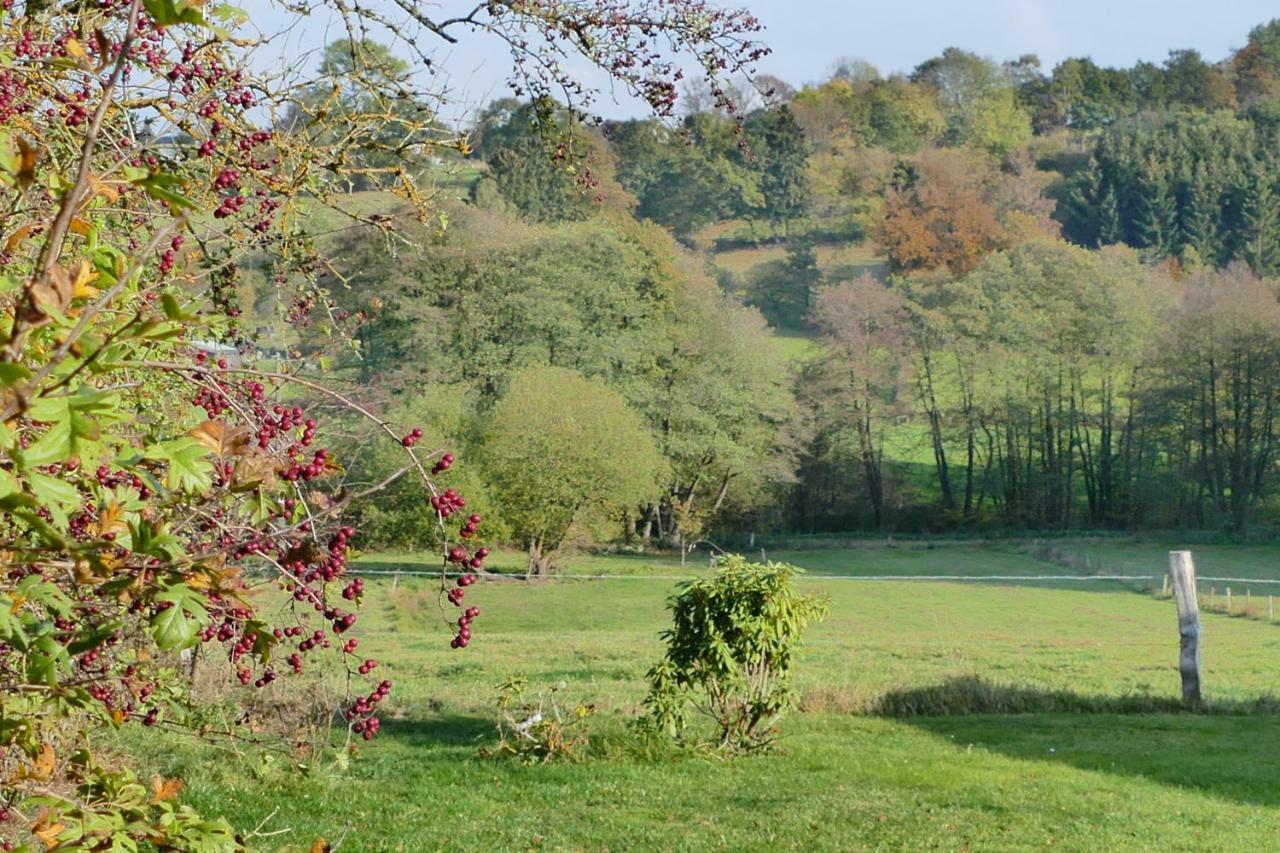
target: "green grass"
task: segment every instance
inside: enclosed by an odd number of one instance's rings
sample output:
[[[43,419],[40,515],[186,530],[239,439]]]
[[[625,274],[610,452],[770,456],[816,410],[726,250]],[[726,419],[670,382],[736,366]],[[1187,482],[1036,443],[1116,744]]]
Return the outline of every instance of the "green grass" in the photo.
[[[1179,692],[1175,613],[1168,600],[1104,587],[806,579],[804,585],[831,595],[831,616],[812,630],[796,664],[801,708],[784,722],[785,740],[776,754],[730,760],[648,747],[627,728],[645,692],[644,672],[658,654],[672,582],[641,575],[644,563],[663,575],[679,568],[673,558],[593,557],[591,566],[621,575],[609,580],[481,583],[467,597],[483,609],[469,650],[451,652],[431,581],[371,582],[359,631],[363,649],[384,662],[377,672],[396,682],[381,738],[354,758],[348,771],[305,776],[153,737],[136,744],[161,770],[188,778],[184,798],[202,809],[231,815],[239,827],[291,831],[259,839],[263,849],[306,849],[314,837],[348,835],[344,850],[506,849],[1144,849],[1270,849],[1280,812],[1280,717],[1247,704],[1275,689],[1280,626],[1216,615],[1205,616],[1206,689],[1216,714],[1138,713],[1174,710]],[[577,764],[537,767],[478,756],[478,747],[492,743],[496,686],[512,673],[525,673],[535,687],[565,681],[568,700],[596,702],[591,753]],[[775,554],[821,574],[1058,574],[1063,568],[1030,556],[1024,546],[959,544],[836,548]],[[1162,555],[1154,545],[1132,554],[1135,567]],[[1238,565],[1265,563],[1252,549],[1240,549]],[[1041,708],[1033,714],[968,713]]]
[[[818,358],[823,353],[823,344],[811,333],[800,331],[776,331],[771,340],[777,351],[788,363],[798,368]]]

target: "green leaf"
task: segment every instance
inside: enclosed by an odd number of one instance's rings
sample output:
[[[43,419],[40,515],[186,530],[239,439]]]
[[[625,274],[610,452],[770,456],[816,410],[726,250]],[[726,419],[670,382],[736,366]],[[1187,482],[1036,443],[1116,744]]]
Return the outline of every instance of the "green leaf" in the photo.
[[[26,648],[27,640],[21,620],[16,617],[13,599],[7,596],[0,596],[0,638],[12,646],[21,650]]]
[[[176,536],[161,522],[140,521],[130,521],[130,536],[135,553],[144,554],[167,560],[175,560],[185,556],[185,551]]]
[[[21,485],[15,477],[5,469],[0,468],[0,498],[21,492]]]
[[[197,636],[207,617],[203,598],[188,587],[180,584],[161,592],[156,598],[159,602],[168,602],[172,605],[154,616],[151,623],[153,638],[162,650],[177,650],[193,647],[198,641]]]
[[[0,363],[0,387],[10,387],[28,379],[33,375],[31,371],[23,365],[15,363]]]
[[[168,464],[168,475],[165,484],[172,490],[193,493],[207,492],[211,487],[212,464],[208,459],[209,449],[189,437],[181,437],[155,446],[147,451],[147,458],[163,461]]]
[[[36,472],[29,472],[27,477],[31,492],[42,505],[48,508],[51,515],[61,527],[67,524],[68,514],[79,507],[82,497],[77,488],[72,484],[60,479]]]
[[[135,183],[140,186],[153,198],[167,203],[176,208],[195,209],[196,205],[194,201],[176,191],[173,187],[181,187],[185,184],[184,180],[174,175],[159,172],[151,174]]]
[[[113,413],[116,400],[114,395],[100,392],[82,392],[74,395],[38,400],[30,409],[31,418],[51,424],[46,432],[20,455],[26,467],[35,467],[79,459],[87,466],[93,467],[106,450],[100,441],[101,431],[98,415],[109,416]]]
[[[197,315],[195,313],[183,311],[176,298],[172,294],[166,293],[162,295],[162,304],[165,314],[170,320],[179,321],[188,321],[196,319]]]
[[[70,657],[66,649],[55,640],[53,636],[46,634],[36,639],[27,655],[27,678],[31,683],[56,686],[59,665],[69,665]]]
[[[155,23],[161,26],[171,26],[177,24],[189,24],[199,26],[205,26],[205,21],[203,15],[195,6],[181,0],[144,0],[144,7]]]

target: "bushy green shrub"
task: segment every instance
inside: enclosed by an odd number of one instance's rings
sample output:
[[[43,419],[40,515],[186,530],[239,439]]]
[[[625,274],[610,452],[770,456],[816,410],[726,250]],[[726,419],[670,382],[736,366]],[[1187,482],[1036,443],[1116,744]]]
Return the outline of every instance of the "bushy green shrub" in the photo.
[[[713,575],[687,583],[669,602],[675,626],[662,634],[668,645],[665,655],[647,674],[652,689],[645,701],[649,723],[678,737],[685,730],[689,705],[711,717],[718,727],[721,747],[744,752],[769,746],[775,740],[778,721],[795,699],[789,681],[793,650],[808,624],[824,617],[828,608],[825,596],[798,593],[791,582],[800,569],[781,563],[754,564],[737,555],[726,557]]]

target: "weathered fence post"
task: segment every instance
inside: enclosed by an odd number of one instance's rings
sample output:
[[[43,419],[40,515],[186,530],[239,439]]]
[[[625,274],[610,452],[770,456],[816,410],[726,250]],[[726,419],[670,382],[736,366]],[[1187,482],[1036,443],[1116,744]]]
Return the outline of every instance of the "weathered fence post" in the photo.
[[[1200,648],[1201,628],[1196,590],[1195,569],[1191,551],[1170,551],[1169,556],[1170,567],[1177,607],[1180,641],[1180,669],[1184,702],[1191,707],[1198,707],[1202,704],[1201,681],[1201,659]]]
[[[1226,590],[1226,611],[1229,616],[1232,612],[1232,594],[1231,587],[1227,585]]]
[[[1275,617],[1274,610],[1274,595],[1268,595],[1268,621],[1274,621]]]
[[[1170,585],[1169,574],[1164,574],[1162,581],[1162,589],[1161,593],[1162,597],[1168,597],[1170,593],[1169,583]]]

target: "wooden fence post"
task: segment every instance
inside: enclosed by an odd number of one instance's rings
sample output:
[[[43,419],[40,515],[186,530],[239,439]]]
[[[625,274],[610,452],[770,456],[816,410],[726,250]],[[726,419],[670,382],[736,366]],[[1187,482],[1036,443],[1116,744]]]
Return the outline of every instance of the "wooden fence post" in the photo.
[[[1229,616],[1232,611],[1232,594],[1231,587],[1227,585],[1226,590],[1226,611]]]
[[[1162,597],[1168,597],[1170,592],[1169,584],[1170,584],[1169,576],[1166,572],[1162,579],[1162,589],[1161,593]]]
[[[1201,657],[1200,648],[1201,628],[1196,590],[1195,569],[1191,551],[1171,551],[1169,555],[1170,571],[1172,578],[1177,607],[1180,641],[1180,654],[1179,665],[1181,676],[1184,702],[1191,707],[1198,707],[1202,704],[1201,681]]]
[[[1275,617],[1274,612],[1274,595],[1268,595],[1268,621],[1274,621]]]

